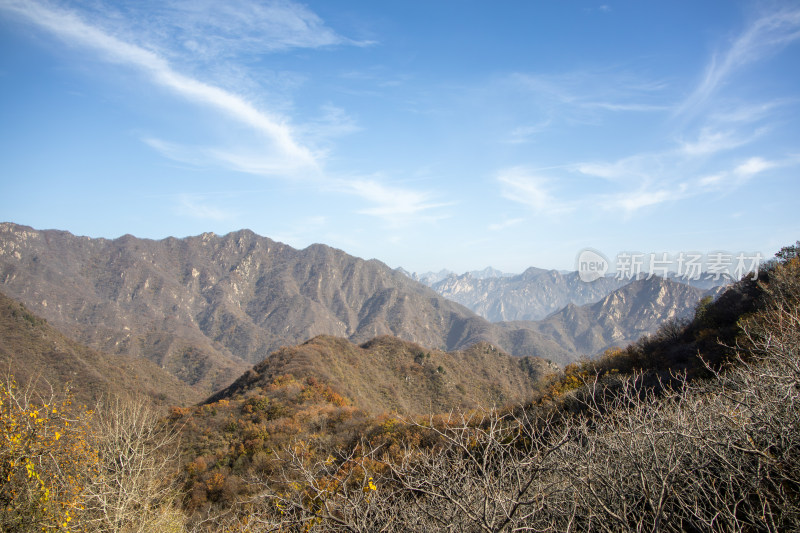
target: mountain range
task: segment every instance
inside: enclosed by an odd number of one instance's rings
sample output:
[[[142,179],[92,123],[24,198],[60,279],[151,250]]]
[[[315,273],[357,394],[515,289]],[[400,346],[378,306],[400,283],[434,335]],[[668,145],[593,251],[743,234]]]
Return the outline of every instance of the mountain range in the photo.
[[[158,404],[177,405],[196,402],[202,399],[202,395],[188,385],[147,359],[121,356],[113,357],[93,350],[69,338],[54,328],[44,319],[28,311],[25,306],[0,293],[0,366],[3,372],[14,376],[18,386],[24,390],[33,385],[36,392],[46,397],[69,386],[76,402],[86,405],[93,405],[98,399],[110,394],[143,395]]]
[[[462,282],[479,280],[486,287],[505,285],[510,296],[505,309],[527,302],[553,315],[541,321],[520,320],[494,323],[377,260],[364,260],[319,243],[300,250],[244,230],[221,236],[210,233],[185,238],[141,239],[128,235],[112,240],[76,236],[64,231],[34,229],[5,222],[0,225],[0,289],[67,336],[100,353],[144,358],[204,395],[218,391],[281,348],[298,345],[320,335],[337,337],[359,346],[377,337],[390,335],[440,353],[462,351],[481,341],[513,356],[533,356],[564,364],[654,331],[661,321],[690,313],[703,292],[659,277],[618,288],[610,277],[583,284],[576,275],[531,268],[519,276],[503,277],[491,269],[481,273],[486,279],[462,277]],[[587,307],[571,303],[571,297],[597,301]],[[441,282],[458,288],[459,279],[450,277]]]
[[[0,227],[0,282],[1,290],[73,338],[100,352],[147,358],[189,384],[209,392],[220,389],[281,346],[299,344],[319,334],[339,336],[360,344],[380,335],[392,335],[433,349],[458,350],[484,340],[513,355],[534,355],[560,361],[574,356],[567,350],[530,328],[493,324],[378,261],[365,261],[324,245],[313,245],[301,251],[245,230],[221,236],[209,233],[183,239],[169,238],[157,241],[126,236],[112,240],[81,237],[57,230],[39,230],[4,222]]]
[[[653,276],[649,279],[635,280],[612,292],[595,303],[581,306],[569,303],[562,309],[535,323],[535,329],[576,353],[596,354],[612,347],[623,347],[648,334],[655,332],[661,324],[668,320],[692,318],[697,302],[704,297],[716,298],[725,289],[721,287],[704,290],[682,283]]]
[[[443,269],[437,272],[427,272],[422,274],[412,273],[407,271],[401,267],[398,271],[423,284],[431,287],[438,282],[450,277],[457,277],[456,273],[447,269]],[[507,277],[513,277],[514,274],[505,273],[490,266],[480,270],[470,271],[464,274],[476,279],[485,279]]]
[[[458,276],[452,275],[432,284],[431,288],[444,297],[462,304],[484,317],[493,322],[508,321],[531,321],[540,320],[569,304],[580,305],[596,302],[613,291],[627,284],[630,280],[618,280],[612,277],[602,277],[590,283],[582,281],[577,272],[563,273],[556,270],[548,270],[532,267],[515,276],[493,277],[478,278],[469,273]]]
[[[408,275],[433,289],[444,297],[462,304],[481,316],[493,322],[510,321],[539,321],[570,304],[579,306],[596,303],[614,291],[634,281],[609,275],[589,283],[583,282],[577,272],[567,272],[530,267],[518,275],[505,273],[490,267],[480,271],[472,271],[459,275],[445,269],[437,273],[430,272],[419,275],[414,273]],[[671,275],[666,279],[706,290],[714,290],[731,282],[728,278],[714,279],[710,276],[702,276],[699,280],[681,278]]]

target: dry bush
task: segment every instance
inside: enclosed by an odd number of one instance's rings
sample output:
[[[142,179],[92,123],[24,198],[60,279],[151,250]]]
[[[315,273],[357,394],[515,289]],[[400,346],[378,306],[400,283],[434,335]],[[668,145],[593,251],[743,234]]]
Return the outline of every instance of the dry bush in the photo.
[[[0,530],[7,531],[166,532],[183,532],[183,516],[174,506],[175,495],[171,481],[174,476],[175,433],[167,431],[147,400],[116,399],[92,411],[72,406],[70,394],[53,394],[45,398],[33,392],[44,388],[33,384],[20,390],[10,377],[0,388]]]
[[[93,422],[96,436],[96,448],[99,460],[98,473],[86,487],[86,516],[83,521],[89,527],[98,530],[131,533],[183,531],[183,516],[174,506],[177,494],[175,483],[177,471],[177,433],[173,426],[167,426],[146,398],[116,397],[98,405]]]

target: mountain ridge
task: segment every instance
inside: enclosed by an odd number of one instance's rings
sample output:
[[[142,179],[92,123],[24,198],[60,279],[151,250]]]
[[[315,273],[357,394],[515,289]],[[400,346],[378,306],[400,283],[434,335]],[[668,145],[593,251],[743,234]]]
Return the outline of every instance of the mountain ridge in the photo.
[[[452,275],[430,285],[436,292],[469,308],[473,311],[493,322],[518,321],[533,321],[540,320],[570,303],[581,305],[596,302],[611,292],[627,284],[629,280],[620,280],[610,277],[603,277],[591,282],[583,282],[577,272],[563,273],[556,270],[547,270],[534,267],[530,267],[520,274],[512,276],[480,279],[472,277],[469,273],[458,276]]]
[[[562,309],[535,323],[535,328],[541,333],[549,336],[575,352],[594,355],[612,347],[621,347],[636,341],[644,335],[654,333],[664,321],[690,318],[697,303],[706,295],[714,297],[721,289],[704,290],[657,276],[651,278],[636,280],[610,293],[596,303],[580,306],[571,303]]]
[[[524,401],[537,390],[536,386],[545,376],[556,371],[558,367],[539,358],[510,356],[489,343],[479,342],[463,350],[449,352],[434,350],[391,336],[379,336],[359,345],[340,337],[321,335],[295,346],[281,348],[246,372],[229,386],[208,398],[204,403],[213,403],[223,399],[244,395],[253,390],[266,387],[286,374],[298,379],[312,379],[330,386],[338,393],[353,400],[358,408],[376,414],[383,412],[398,412],[406,415],[431,413]]]
[[[514,355],[531,355],[557,359],[569,358],[571,354],[537,332],[497,326],[376,260],[364,260],[319,243],[299,250],[244,229],[221,236],[209,233],[179,239],[172,236],[158,241],[126,235],[112,240],[76,236],[62,230],[39,230],[6,222],[0,225],[0,287],[70,336],[98,350],[109,353],[147,357],[191,385],[210,393],[226,385],[280,346],[298,344],[320,334],[340,336],[357,343],[388,333],[433,349],[454,350],[485,340]]]

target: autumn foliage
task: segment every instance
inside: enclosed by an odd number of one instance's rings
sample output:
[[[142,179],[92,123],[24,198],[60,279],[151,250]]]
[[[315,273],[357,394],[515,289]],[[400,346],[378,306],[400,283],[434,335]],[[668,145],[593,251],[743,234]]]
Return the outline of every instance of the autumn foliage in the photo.
[[[117,531],[127,533],[157,531],[183,531],[183,515],[174,509],[175,494],[171,489],[175,469],[171,459],[177,453],[175,433],[161,423],[150,405],[141,399],[117,398],[92,410],[74,405],[70,393],[63,393],[42,397],[33,391],[42,389],[31,384],[21,388],[11,377],[0,385],[0,530],[11,532],[36,531]]]
[[[99,463],[97,451],[93,444],[95,437],[88,422],[93,412],[72,406],[69,397],[33,398],[12,379],[0,385],[0,529],[7,531],[73,531],[73,520],[84,512],[87,484],[97,472]]]

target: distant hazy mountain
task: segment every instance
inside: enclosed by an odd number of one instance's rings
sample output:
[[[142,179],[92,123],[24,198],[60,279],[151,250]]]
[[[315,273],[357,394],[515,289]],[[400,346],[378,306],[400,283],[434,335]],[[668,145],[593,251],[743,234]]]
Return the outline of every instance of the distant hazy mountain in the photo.
[[[511,277],[516,274],[505,273],[490,266],[482,270],[478,270],[470,271],[469,273],[473,278],[480,279],[485,279],[507,277]]]
[[[411,273],[400,267],[398,271],[419,282],[427,286],[431,287],[438,282],[450,277],[459,277],[455,272],[445,269],[435,272],[428,272],[421,274]],[[470,271],[463,275],[468,275],[475,279],[486,279],[506,277],[511,277],[516,274],[505,273],[490,266],[482,270]]]
[[[714,290],[731,284],[735,281],[730,276],[726,274],[717,279],[705,272],[699,275],[697,279],[692,278],[680,277],[672,273],[668,274],[667,279],[680,283],[686,284],[704,290]]]
[[[569,352],[530,328],[503,327],[493,324],[378,261],[365,261],[324,245],[313,245],[301,251],[245,230],[220,236],[211,233],[180,239],[146,240],[127,235],[113,240],[79,237],[63,231],[41,231],[5,222],[0,225],[0,288],[60,329],[93,348],[108,353],[146,357],[185,382],[207,392],[222,388],[280,346],[298,344],[320,334],[335,335],[359,343],[388,333],[433,349],[456,350],[484,340],[513,355],[536,355],[560,360],[571,357]]]
[[[422,274],[410,273],[401,268],[402,269],[397,269],[412,279],[430,287],[435,283],[452,275],[454,275],[454,272],[444,269],[437,272],[427,272]]]
[[[601,278],[589,283],[580,280],[577,272],[565,274],[555,270],[547,270],[531,267],[521,274],[508,277],[477,278],[469,273],[459,276],[450,276],[433,284],[432,288],[444,297],[462,304],[492,322],[528,320],[539,320],[569,304],[582,305],[595,302],[628,282],[608,277]]]
[[[446,298],[464,305],[479,315],[493,322],[510,321],[535,321],[540,320],[570,304],[579,306],[597,302],[613,291],[629,283],[631,279],[618,279],[610,275],[587,284],[580,279],[578,273],[543,269],[531,267],[519,275],[502,273],[489,267],[483,271],[478,271],[457,275],[444,270],[435,275],[429,273],[417,278]],[[713,280],[704,275],[698,280],[668,277],[672,281],[707,290],[730,284],[730,279]]]

